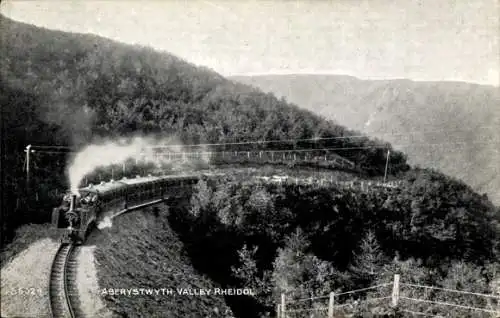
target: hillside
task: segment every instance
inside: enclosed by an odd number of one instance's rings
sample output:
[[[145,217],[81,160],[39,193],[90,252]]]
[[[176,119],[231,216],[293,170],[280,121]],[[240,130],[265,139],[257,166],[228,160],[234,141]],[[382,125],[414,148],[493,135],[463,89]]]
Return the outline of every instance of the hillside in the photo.
[[[185,243],[194,264],[222,284],[250,286],[257,291],[252,308],[262,315],[249,314],[240,317],[267,317],[266,313],[272,312],[281,293],[285,292],[290,302],[290,309],[308,310],[314,306],[323,307],[325,303],[320,298],[308,302],[298,301],[314,296],[328,297],[330,291],[339,292],[388,283],[395,273],[399,273],[403,283],[424,284],[447,288],[480,292],[488,294],[495,293],[500,271],[498,259],[499,210],[484,197],[473,193],[469,187],[441,174],[419,169],[407,173],[398,188],[376,187],[352,187],[340,184],[319,183],[311,184],[306,177],[299,186],[294,182],[281,184],[228,174],[214,184],[198,182],[189,207],[171,214],[170,222]],[[473,305],[481,309],[489,306],[485,299],[440,292],[433,293],[428,290],[405,290],[400,296]],[[448,314],[452,317],[490,317],[485,313],[476,313],[458,308],[425,303],[406,303],[401,308],[436,316]],[[353,317],[381,317],[366,313],[377,311],[391,312],[386,303],[373,304],[375,308],[368,308],[362,299],[367,297],[390,295],[390,288],[378,291],[372,295],[336,297],[336,304],[347,304],[361,298],[360,308],[341,307],[351,314],[359,310]],[[215,262],[206,262],[208,254]],[[319,314],[311,317],[325,317]]]
[[[497,87],[457,82],[416,82],[408,80],[362,80],[348,76],[324,75],[268,75],[264,76],[238,76],[231,79],[251,85],[285,98],[289,101],[348,127],[386,140],[406,153],[411,164],[435,168],[470,184],[479,192],[486,193],[496,204],[500,204],[500,154],[498,150],[500,143],[500,91]],[[443,144],[441,143],[467,142],[469,144]],[[416,144],[440,144],[431,146],[420,146]]]
[[[172,295],[146,295],[133,297],[120,295],[103,295],[108,308],[119,316],[141,315],[151,317],[233,317],[232,313],[225,301],[224,297],[219,295],[201,296],[178,295],[176,289],[206,289],[213,290],[221,287],[195,270],[185,252],[183,244],[175,233],[170,227],[166,216],[168,212],[168,208],[161,208],[156,216],[148,209],[127,214],[115,219],[112,227],[95,232],[89,237],[88,244],[96,246],[95,256],[97,261],[98,276],[100,288],[163,288],[175,291]]]
[[[150,48],[127,45],[93,35],[74,34],[35,27],[0,16],[1,43],[0,48],[0,102],[2,106],[2,152],[6,154],[2,178],[5,185],[4,219],[15,224],[30,222],[43,222],[49,219],[50,210],[60,199],[48,196],[50,190],[67,188],[65,167],[69,156],[48,152],[37,153],[32,157],[31,183],[27,185],[22,165],[25,145],[56,145],[80,147],[89,143],[113,138],[142,135],[154,136],[158,139],[173,138],[183,143],[252,141],[259,140],[289,140],[318,137],[323,138],[342,137],[342,139],[326,139],[313,142],[290,142],[242,145],[224,148],[226,150],[256,148],[280,149],[327,148],[350,148],[334,151],[362,166],[373,175],[384,174],[386,149],[392,149],[388,143],[367,138],[345,138],[356,133],[313,114],[246,85],[233,83],[213,71],[193,65],[165,52],[157,52]],[[395,152],[391,159],[391,175],[407,169],[406,158],[402,152]],[[3,235],[11,235],[14,227],[3,224]],[[31,200],[35,200],[32,205],[36,210],[22,209]]]

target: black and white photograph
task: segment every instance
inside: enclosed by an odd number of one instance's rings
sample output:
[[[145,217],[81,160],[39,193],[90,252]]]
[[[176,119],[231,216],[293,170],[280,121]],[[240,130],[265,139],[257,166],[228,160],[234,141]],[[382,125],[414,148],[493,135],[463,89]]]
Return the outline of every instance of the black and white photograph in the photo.
[[[4,0],[0,2],[0,239],[0,318],[352,318],[500,318],[500,2],[496,0]]]

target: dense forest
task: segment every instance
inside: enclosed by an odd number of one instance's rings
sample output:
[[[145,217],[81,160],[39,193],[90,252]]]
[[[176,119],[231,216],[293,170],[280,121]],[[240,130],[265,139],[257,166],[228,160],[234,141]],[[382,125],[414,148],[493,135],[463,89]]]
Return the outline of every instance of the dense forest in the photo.
[[[27,186],[23,170],[24,149],[28,144],[41,145],[62,145],[80,147],[86,144],[116,137],[143,135],[159,137],[174,137],[184,143],[217,142],[234,142],[252,140],[285,140],[307,138],[344,137],[357,134],[276,97],[244,85],[234,83],[207,69],[197,67],[167,53],[157,52],[149,48],[126,45],[92,35],[72,34],[35,27],[0,16],[1,30],[0,101],[2,105],[2,151],[4,158],[5,201],[2,235],[11,235],[13,228],[21,223],[49,221],[48,210],[40,207],[54,205],[56,201],[44,193],[55,188],[62,190],[67,186],[64,171],[69,155],[58,153],[35,153],[32,157],[32,178]],[[359,136],[355,138],[321,139],[313,143],[293,142],[241,145],[237,149],[247,149],[251,147],[288,149],[336,147],[350,150],[335,150],[341,155],[355,162],[373,175],[382,174],[385,166],[386,150],[392,147],[387,143]],[[407,169],[405,154],[393,150],[390,160],[392,174]],[[30,210],[26,202],[35,198],[37,211]],[[39,189],[34,196],[30,188]]]
[[[287,292],[291,300],[327,295],[331,291],[345,291],[388,282],[398,272],[404,282],[430,285],[453,289],[464,289],[489,294],[496,292],[499,276],[499,210],[484,197],[473,193],[469,187],[439,173],[416,169],[404,175],[404,185],[397,188],[374,188],[367,191],[333,186],[322,186],[269,184],[229,175],[215,183],[200,181],[192,197],[189,212],[184,211],[171,215],[171,220],[186,241],[193,260],[202,271],[208,273],[218,282],[227,286],[248,286],[258,291],[254,299],[247,299],[246,306],[254,306],[248,317],[255,317],[256,311],[263,315],[274,310],[281,293]],[[436,305],[405,306],[429,314],[451,313],[453,317],[488,317],[488,314],[452,309]],[[454,297],[441,291],[426,295],[426,299],[454,301],[486,308],[492,304],[483,299]],[[387,312],[391,312],[388,306],[378,305]],[[411,295],[423,298],[423,292]],[[211,262],[206,261],[206,255],[211,255]],[[367,309],[359,307],[359,314]],[[347,297],[340,302],[349,301]]]

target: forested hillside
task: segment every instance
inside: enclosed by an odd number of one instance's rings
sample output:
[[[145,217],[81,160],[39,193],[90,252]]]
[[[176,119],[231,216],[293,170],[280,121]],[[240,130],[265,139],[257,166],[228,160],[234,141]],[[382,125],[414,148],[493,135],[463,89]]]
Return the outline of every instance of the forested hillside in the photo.
[[[486,198],[473,193],[470,188],[438,173],[417,169],[411,171],[403,178],[404,182],[399,188],[373,188],[366,191],[336,186],[281,184],[270,184],[229,175],[213,185],[202,181],[197,185],[189,208],[172,215],[171,222],[183,236],[195,265],[220,283],[229,286],[250,286],[259,292],[245,304],[254,310],[241,317],[256,317],[256,313],[272,312],[281,293],[286,293],[290,301],[326,295],[331,291],[341,292],[389,282],[394,274],[399,273],[403,282],[438,286],[451,289],[468,290],[489,294],[495,293],[500,280],[498,261],[499,211]],[[417,292],[403,296],[445,301],[485,308],[491,308],[485,299],[452,295],[442,292]],[[447,313],[454,317],[490,317],[485,313],[471,312],[434,304],[410,305],[405,309],[437,315]],[[340,303],[348,302],[361,296],[347,295],[336,299]],[[356,317],[369,317],[366,306],[362,304]],[[313,308],[313,303],[296,303],[295,309]],[[375,304],[378,310],[389,312],[387,304]],[[206,262],[206,255],[211,255],[212,262]],[[389,287],[382,295],[390,293]],[[361,299],[369,296],[363,293]],[[319,299],[312,302],[322,303]]]
[[[231,82],[214,72],[191,64],[169,54],[142,47],[127,45],[92,35],[72,34],[35,27],[0,16],[1,40],[0,82],[3,126],[3,150],[5,157],[5,213],[3,220],[14,223],[47,220],[49,215],[42,207],[44,202],[48,208],[55,202],[43,199],[46,190],[65,187],[64,168],[67,158],[59,154],[34,154],[32,160],[32,178],[30,186],[38,190],[37,212],[27,210],[23,201],[35,198],[25,184],[23,168],[24,148],[27,144],[44,145],[71,145],[76,147],[105,138],[132,135],[154,135],[158,137],[175,137],[183,143],[244,141],[251,140],[275,140],[309,138],[345,137],[355,133],[298,107],[248,86]],[[281,148],[327,147],[350,148],[344,151],[336,150],[341,155],[357,163],[372,174],[382,174],[384,170],[386,150],[391,148],[390,144],[365,138],[322,139],[312,143],[281,143],[253,144],[252,147]],[[390,161],[392,174],[407,169],[405,154],[394,151]],[[12,223],[4,223],[2,233],[12,233]]]
[[[445,173],[465,181],[478,191],[486,193],[496,204],[500,204],[500,153],[498,149],[500,145],[500,91],[498,87],[459,82],[418,82],[407,80],[363,80],[347,75],[277,75],[232,77],[232,79],[251,85],[285,98],[289,101],[349,127],[388,141],[408,155],[409,163],[438,169]]]

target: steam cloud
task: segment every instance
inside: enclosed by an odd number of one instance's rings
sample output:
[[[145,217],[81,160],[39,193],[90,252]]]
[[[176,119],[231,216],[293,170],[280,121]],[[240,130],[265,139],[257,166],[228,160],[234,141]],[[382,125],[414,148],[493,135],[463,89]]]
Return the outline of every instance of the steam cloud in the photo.
[[[105,217],[102,221],[98,223],[97,228],[100,230],[106,228],[111,228],[112,226],[112,222],[110,217]]]
[[[160,145],[168,145],[168,151],[172,153],[179,153],[193,151],[187,150],[179,143],[177,143],[173,140],[163,141],[156,141],[151,138],[137,137],[132,139],[124,139],[116,141],[109,140],[98,144],[89,145],[75,155],[68,169],[68,174],[72,193],[79,195],[78,189],[83,179],[87,175],[99,168],[119,164],[123,164],[130,159],[140,161],[144,163],[153,163],[157,165],[168,163],[173,163],[166,156],[156,156],[153,147]],[[201,159],[207,164],[210,158],[206,157]]]

